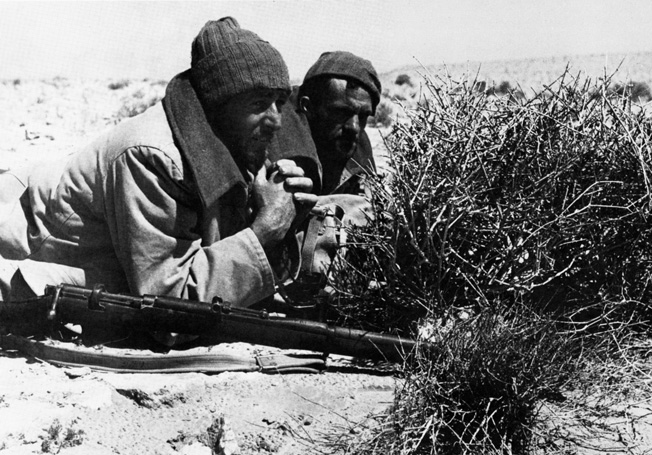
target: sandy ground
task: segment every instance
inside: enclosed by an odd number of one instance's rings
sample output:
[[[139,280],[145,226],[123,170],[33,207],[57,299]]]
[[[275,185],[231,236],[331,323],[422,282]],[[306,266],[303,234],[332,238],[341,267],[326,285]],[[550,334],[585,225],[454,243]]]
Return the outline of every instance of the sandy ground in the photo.
[[[376,375],[367,370],[353,369],[346,358],[330,359],[328,371],[318,374],[295,374],[273,375],[255,372],[152,374],[123,374],[92,371],[87,368],[62,368],[16,352],[0,350],[0,454],[58,453],[65,454],[231,454],[277,453],[281,454],[334,453],[375,423],[377,417],[386,413],[392,402],[396,380],[390,375]],[[46,161],[68,153],[119,121],[125,109],[135,109],[163,96],[164,85],[150,81],[131,81],[128,85],[113,81],[118,88],[110,90],[108,81],[87,82],[57,79],[45,81],[0,81],[0,171],[36,161]],[[239,343],[217,347],[249,359],[262,348]],[[374,130],[369,133],[380,151],[383,138]]]
[[[61,368],[11,352],[0,350],[0,454],[60,453],[65,454],[208,454],[215,453],[234,454],[277,453],[282,454],[335,453],[362,432],[377,424],[376,418],[385,414],[392,401],[396,380],[390,375],[379,376],[365,373],[341,371],[346,358],[335,360],[334,370],[318,374],[266,374],[258,372],[226,372],[214,375],[198,373],[156,374],[123,374],[92,371],[87,368]],[[237,343],[220,347],[245,358],[255,350],[254,346]]]

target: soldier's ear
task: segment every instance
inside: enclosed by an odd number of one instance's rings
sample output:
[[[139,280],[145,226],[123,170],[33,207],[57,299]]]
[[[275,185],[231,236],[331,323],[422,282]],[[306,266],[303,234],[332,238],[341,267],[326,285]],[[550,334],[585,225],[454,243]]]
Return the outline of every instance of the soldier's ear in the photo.
[[[310,117],[313,113],[314,107],[312,102],[309,97],[305,96],[302,96],[299,100],[299,105],[300,111],[304,113],[307,117]]]

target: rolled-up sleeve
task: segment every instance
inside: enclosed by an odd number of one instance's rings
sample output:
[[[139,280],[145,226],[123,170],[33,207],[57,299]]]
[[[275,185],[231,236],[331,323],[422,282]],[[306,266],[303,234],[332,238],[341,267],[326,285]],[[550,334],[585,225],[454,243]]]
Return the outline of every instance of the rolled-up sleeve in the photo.
[[[274,293],[273,273],[262,247],[252,230],[247,228],[207,246],[202,244],[202,237],[199,227],[200,223],[196,200],[178,181],[180,171],[172,160],[159,150],[146,147],[135,147],[127,150],[116,158],[107,169],[104,181],[104,208],[114,247],[120,263],[126,275],[130,291],[136,294],[155,294],[209,301],[216,296],[237,306],[248,306]]]

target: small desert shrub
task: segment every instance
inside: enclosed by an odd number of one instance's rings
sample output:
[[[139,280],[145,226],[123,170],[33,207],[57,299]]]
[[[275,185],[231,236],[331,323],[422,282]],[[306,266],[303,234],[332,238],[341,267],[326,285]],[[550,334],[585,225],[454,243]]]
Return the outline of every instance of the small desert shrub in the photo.
[[[60,76],[56,76],[51,79],[42,80],[43,83],[54,87],[58,90],[65,88],[70,87],[71,83],[66,77]]]
[[[410,76],[406,74],[402,74],[398,75],[395,81],[395,84],[400,86],[401,85],[412,85],[412,82]]]
[[[119,120],[136,116],[144,112],[149,108],[161,100],[162,95],[157,92],[158,91],[146,92],[142,90],[136,90],[134,93],[123,98],[123,105],[116,114],[116,119]]]
[[[111,90],[117,90],[128,87],[130,84],[130,80],[126,79],[124,79],[117,81],[113,81],[108,84],[108,88]]]
[[[525,98],[523,91],[519,88],[513,88],[510,82],[506,81],[502,81],[498,86],[494,86],[486,89],[487,95],[502,96],[508,96],[515,100],[521,100]],[[486,85],[483,81],[479,86],[476,82],[476,89],[484,83],[486,88]]]
[[[613,91],[620,96],[628,98],[635,102],[646,102],[652,100],[652,93],[647,83],[641,82],[632,82],[624,85],[617,84],[614,86]]]
[[[559,333],[554,323],[544,320],[525,308],[488,308],[478,315],[457,324],[441,334],[441,338],[408,365],[403,386],[398,388],[394,407],[387,419],[381,440],[375,442],[384,454],[484,454],[525,453],[529,450],[541,400],[559,401],[564,399],[562,391],[578,370],[581,344],[577,338]]]
[[[46,430],[46,435],[42,437],[41,450],[44,453],[58,453],[63,449],[76,446],[81,445],[83,441],[84,431],[80,429],[79,430],[73,429],[74,421],[72,422],[70,427],[64,429],[62,425],[58,419],[55,419],[51,425]]]

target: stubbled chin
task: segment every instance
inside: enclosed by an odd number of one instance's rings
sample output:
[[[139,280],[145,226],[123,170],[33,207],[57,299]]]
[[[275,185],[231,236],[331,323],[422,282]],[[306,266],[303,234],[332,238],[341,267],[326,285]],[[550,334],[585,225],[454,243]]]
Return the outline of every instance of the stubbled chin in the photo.
[[[256,144],[256,146],[249,149],[245,154],[245,164],[246,168],[255,174],[263,165],[268,157],[268,153],[267,146],[261,146],[261,144]]]
[[[341,153],[341,155],[343,158],[344,159],[350,159],[354,154],[355,150],[355,146],[353,144],[351,147],[347,148],[345,152]]]
[[[336,150],[337,148],[338,156],[342,159],[348,159],[352,157],[355,151],[356,147],[355,142],[347,141],[341,141],[341,140],[337,142]]]

